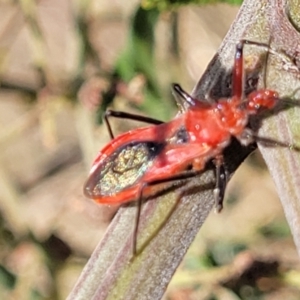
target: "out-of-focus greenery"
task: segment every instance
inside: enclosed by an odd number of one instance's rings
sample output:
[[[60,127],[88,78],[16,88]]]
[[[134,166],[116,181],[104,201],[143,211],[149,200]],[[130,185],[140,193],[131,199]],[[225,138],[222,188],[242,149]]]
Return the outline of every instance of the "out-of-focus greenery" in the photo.
[[[130,34],[127,40],[127,47],[118,60],[116,70],[119,76],[128,81],[138,72],[143,72],[150,82],[153,84],[155,73],[153,66],[154,42],[154,30],[160,13],[155,9],[145,10],[139,7],[133,17],[130,29]]]
[[[66,19],[71,18],[78,39],[75,43],[80,44],[73,72],[67,76],[53,75],[47,68],[47,44],[38,14],[42,1],[22,2],[25,10],[27,2],[35,7],[37,13],[19,27],[24,28],[33,35],[26,42],[36,45],[39,52],[31,67],[36,71],[37,83],[31,87],[5,79],[5,55],[10,53],[10,45],[0,48],[1,84],[1,91],[16,93],[18,97],[16,102],[26,102],[31,97],[30,108],[33,112],[27,126],[17,125],[15,132],[18,137],[12,136],[10,140],[17,139],[35,126],[30,135],[43,138],[47,128],[55,123],[55,113],[62,110],[67,102],[73,105],[68,107],[77,123],[78,131],[83,127],[83,136],[90,134],[95,139],[95,129],[99,124],[94,124],[93,114],[86,114],[92,126],[88,127],[92,133],[84,127],[76,110],[85,109],[85,103],[79,103],[78,98],[83,85],[93,76],[105,82],[104,88],[95,88],[95,98],[103,100],[96,103],[100,115],[108,107],[117,105],[121,90],[113,87],[120,85],[127,87],[136,76],[141,74],[145,79],[142,92],[143,98],[141,102],[131,102],[124,96],[127,107],[142,111],[150,116],[160,119],[169,119],[171,114],[176,111],[171,101],[171,93],[167,94],[155,59],[156,41],[156,30],[160,17],[167,13],[172,16],[170,29],[176,27],[176,9],[179,5],[196,4],[214,4],[218,2],[224,2],[232,4],[239,4],[243,1],[207,1],[171,1],[145,0],[140,4],[133,8],[130,20],[125,24],[128,29],[124,49],[120,50],[117,58],[109,68],[103,69],[104,62],[91,38],[91,31],[99,32],[101,24],[97,23],[99,16],[91,12],[92,1],[82,1],[82,7],[73,16],[69,10]],[[65,170],[74,161],[65,161],[73,154],[63,148],[54,164],[52,160],[41,160],[42,167],[51,166],[46,170],[39,168],[35,186],[27,186],[19,182],[8,171],[5,178],[17,199],[14,207],[9,210],[1,203],[0,227],[0,299],[7,299],[28,299],[64,299],[62,289],[66,290],[64,278],[61,273],[76,266],[81,269],[88,257],[74,246],[74,240],[69,241],[64,234],[68,231],[72,236],[77,234],[75,227],[78,219],[73,220],[70,216],[74,211],[83,216],[84,223],[88,223],[91,215],[95,214],[95,206],[92,213],[84,215],[87,209],[82,194],[82,186],[88,170],[81,166],[82,178],[78,181],[70,179],[73,172],[62,179],[59,172]],[[198,250],[204,241],[196,241],[194,250],[190,252],[178,273],[179,283],[182,278],[189,280],[186,289],[195,290],[206,285],[193,272],[206,275],[206,271],[214,270],[217,274],[225,264],[230,264],[236,255],[250,249],[253,241],[241,241],[231,242],[221,240],[207,245],[203,251]],[[47,188],[37,197],[43,204],[44,196],[50,208],[53,195],[62,185],[62,194],[53,210],[58,213],[49,217],[54,219],[52,227],[43,229],[43,239],[35,234],[35,223],[27,219],[24,226],[28,226],[21,237],[16,232],[7,217],[15,208],[14,220],[21,220],[25,214],[17,209],[19,203],[27,205],[26,201],[31,202],[29,190],[59,175],[55,188]],[[272,223],[263,227],[258,227],[259,238],[263,239],[265,244],[273,242],[275,238],[279,241],[286,238],[288,233],[286,225]],[[175,30],[169,34],[173,39],[172,51],[168,53],[176,62],[180,60],[177,50],[179,43]],[[11,38],[18,35],[14,32],[20,29],[12,27],[19,18],[13,19],[0,34],[0,43],[3,32]],[[228,196],[233,201],[231,206],[227,201],[226,210],[230,212],[240,201],[240,197],[234,195]],[[25,156],[23,160],[36,155],[33,145],[28,154],[20,148],[20,153]],[[35,211],[31,216],[41,215],[48,220],[48,207],[43,211]],[[48,158],[56,151],[55,147],[48,149],[43,150]],[[20,13],[18,1],[13,3],[11,10]],[[62,223],[64,235],[59,235],[58,223]],[[83,148],[86,142],[77,137],[76,141]],[[70,132],[66,132],[63,143],[76,143],[67,141]],[[42,26],[56,26],[54,19],[50,25],[49,20]],[[213,281],[217,287],[223,286],[223,281]],[[78,156],[85,158],[83,150],[74,160],[78,164]],[[5,136],[8,127],[4,127],[1,137]],[[98,224],[92,224],[88,230],[94,226],[99,233]],[[173,80],[170,67],[170,76],[165,82]],[[31,173],[31,168],[26,166],[26,173]],[[8,146],[2,141],[1,148]],[[222,225],[226,236],[227,227]],[[64,126],[76,127],[73,123]],[[6,95],[0,100],[6,102]],[[72,205],[66,205],[69,198]],[[85,235],[80,229],[78,235]],[[73,228],[66,229],[69,223]],[[49,5],[50,9],[58,9]],[[72,13],[77,10],[72,7]],[[69,286],[68,291],[73,287]]]
[[[164,119],[169,117],[170,107],[168,107],[168,102],[162,102],[163,95],[159,85],[158,78],[157,69],[155,65],[154,55],[155,51],[155,37],[154,37],[156,25],[160,14],[157,9],[146,9],[139,7],[133,17],[127,42],[127,46],[123,53],[120,56],[117,63],[115,71],[115,75],[128,83],[136,74],[143,74],[146,79],[146,85],[144,90],[145,100],[141,105],[141,109],[148,113],[156,114],[157,118],[161,118]]]
[[[164,1],[158,0],[142,0],[142,6],[146,9],[152,8],[156,8],[159,10],[167,10],[178,7],[183,5],[192,4],[203,5],[221,3],[225,3],[235,5],[241,5],[243,1],[244,0],[162,0]]]

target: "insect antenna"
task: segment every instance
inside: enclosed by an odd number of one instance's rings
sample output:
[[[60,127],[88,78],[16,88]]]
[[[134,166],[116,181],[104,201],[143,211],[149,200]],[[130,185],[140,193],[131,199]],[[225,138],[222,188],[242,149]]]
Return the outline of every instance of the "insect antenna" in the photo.
[[[268,43],[268,46],[267,51],[265,57],[265,67],[263,69],[263,88],[266,89],[268,85],[267,84],[267,78],[268,64],[270,53],[271,44],[272,36],[270,35]]]
[[[279,98],[278,101],[279,101],[287,106],[296,107],[300,107],[300,101],[298,100],[293,100],[290,98]]]
[[[287,54],[272,48],[271,49],[272,37],[271,35],[267,44],[265,43],[258,42],[247,40],[242,40],[241,42],[245,44],[257,46],[261,48],[266,50],[265,61],[265,66],[263,70],[263,89],[267,89],[268,86],[267,81],[267,77],[269,64],[268,63],[270,55],[270,54],[278,56],[278,57],[283,59],[284,61],[288,58],[290,60],[291,60],[287,55]],[[277,101],[286,105],[292,106],[295,107],[300,107],[300,101],[290,99],[300,90],[300,88],[297,88],[295,92],[289,97],[278,98]],[[244,101],[243,100],[242,106],[244,105]]]

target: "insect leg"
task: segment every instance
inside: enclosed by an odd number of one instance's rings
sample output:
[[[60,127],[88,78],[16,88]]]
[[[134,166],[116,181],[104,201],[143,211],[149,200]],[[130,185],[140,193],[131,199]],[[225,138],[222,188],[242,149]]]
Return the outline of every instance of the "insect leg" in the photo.
[[[262,43],[253,41],[245,40],[241,40],[236,46],[236,50],[234,62],[233,73],[233,80],[232,85],[233,95],[242,101],[244,88],[243,85],[244,68],[243,55],[243,49],[245,44],[250,45],[257,46],[263,48],[267,50],[267,55],[266,60],[268,60],[268,56],[271,51],[272,53],[270,46],[267,44]],[[263,81],[266,81],[265,77]],[[263,83],[266,84],[266,82]]]
[[[256,142],[264,144],[267,146],[272,147],[281,147],[290,149],[297,152],[300,152],[300,146],[275,140],[275,139],[259,136],[254,133],[253,134],[253,138]]]
[[[113,134],[111,126],[109,122],[109,118],[111,117],[123,119],[128,119],[136,121],[143,122],[155,125],[158,125],[163,123],[165,122],[156,119],[139,115],[129,113],[120,111],[107,110],[104,115],[104,117],[103,117],[110,135],[111,139],[114,139],[114,134]]]
[[[240,41],[245,44],[253,46],[258,46],[256,47],[262,48],[266,50],[265,63],[264,62],[265,66],[263,73],[263,88],[266,88],[267,86],[267,69],[268,65],[269,55],[271,51],[271,50],[270,46],[272,37],[270,35],[268,44],[259,42],[252,41],[246,40],[244,40]]]
[[[265,146],[274,147],[279,147],[288,148],[294,151],[299,152],[300,152],[300,146],[298,146],[294,144],[280,141],[271,138],[260,136],[258,135],[249,128],[246,128],[241,135],[237,137],[241,144],[247,146],[250,144],[255,142],[264,144]]]
[[[223,208],[223,202],[226,188],[228,181],[228,173],[224,165],[223,156],[219,156],[213,161],[216,168],[215,171],[216,181],[216,185],[214,190],[213,190],[215,201],[215,209],[219,214]]]
[[[173,214],[177,207],[180,202],[180,201],[186,192],[186,190],[180,191],[177,196],[175,202],[171,208],[168,212],[167,216],[165,217],[163,221],[155,231],[151,235],[146,242],[142,245],[141,246],[137,252],[136,246],[137,238],[137,227],[138,223],[136,221],[133,239],[133,258],[143,252],[143,251],[147,245],[151,242],[152,238],[154,238],[166,224],[170,218]]]
[[[141,211],[143,202],[143,193],[144,185],[143,183],[142,188],[140,188],[137,203],[137,210],[136,214],[134,227],[133,234],[132,244],[133,256],[134,258],[137,254],[137,237],[138,229],[140,218]]]
[[[236,97],[242,101],[243,93],[243,79],[244,73],[243,75],[244,70],[243,65],[243,49],[245,41],[243,40],[236,45],[236,50],[234,62],[233,71],[232,82],[232,86],[233,96]]]
[[[143,182],[140,187],[137,199],[137,213],[134,226],[133,235],[133,257],[134,257],[139,253],[142,251],[137,251],[137,236],[140,218],[142,203],[143,205],[143,193],[144,189],[150,186],[159,185],[159,184],[168,183],[174,181],[183,180],[195,177],[195,176],[199,175],[205,171],[206,170],[193,170],[175,175],[171,177],[155,180],[147,182]],[[181,198],[181,195],[176,202],[170,213],[168,215],[165,222],[163,223],[165,224],[178,204]],[[222,188],[221,191],[220,196],[222,193]]]

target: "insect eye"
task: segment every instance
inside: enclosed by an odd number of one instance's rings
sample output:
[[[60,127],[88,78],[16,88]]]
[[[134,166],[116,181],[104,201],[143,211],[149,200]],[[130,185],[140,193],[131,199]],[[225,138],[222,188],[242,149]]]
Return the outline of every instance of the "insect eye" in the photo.
[[[189,136],[187,131],[185,127],[180,127],[180,129],[167,141],[171,144],[181,144],[188,143],[189,139]]]

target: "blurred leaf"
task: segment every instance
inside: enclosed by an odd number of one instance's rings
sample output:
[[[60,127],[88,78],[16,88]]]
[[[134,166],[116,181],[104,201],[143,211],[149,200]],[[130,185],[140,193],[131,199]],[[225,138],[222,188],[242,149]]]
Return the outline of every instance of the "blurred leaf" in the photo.
[[[274,220],[273,222],[267,225],[260,228],[259,231],[265,238],[270,238],[268,239],[277,238],[281,238],[285,237],[290,236],[291,232],[289,227],[287,223],[285,221],[283,222],[279,222],[278,220]]]
[[[144,75],[146,79],[146,84],[144,93],[145,99],[141,106],[142,110],[151,115],[155,115],[159,119],[166,119],[170,117],[170,104],[162,101],[161,100],[163,96],[158,83],[154,58],[155,48],[155,28],[160,14],[157,9],[153,9],[147,10],[139,7],[134,15],[131,27],[130,35],[128,39],[128,43],[126,49],[120,57],[116,66],[115,77],[119,78],[124,81],[128,82],[135,76],[140,73]],[[111,102],[113,98],[104,96],[105,99],[102,111],[106,109],[107,105]]]
[[[214,244],[211,248],[211,259],[214,263],[215,266],[228,264],[232,261],[237,254],[247,249],[247,246],[241,243],[235,243],[231,241],[230,242],[218,241],[220,242]]]
[[[153,68],[154,39],[154,32],[155,26],[157,22],[159,14],[158,10],[154,9],[150,10],[145,10],[140,7],[133,18],[130,35],[128,41],[127,47],[123,54],[120,58],[117,64],[116,69],[117,74],[124,80],[128,81],[133,78],[136,73],[141,72],[145,74],[149,81],[150,86],[152,86],[155,80]]]
[[[16,281],[16,277],[5,268],[1,265],[0,266],[0,287],[2,284],[2,286],[7,288],[12,290],[15,285]]]
[[[211,268],[216,265],[214,261],[210,252],[209,252],[202,255],[193,255],[187,256],[185,261],[184,262],[184,268],[190,270],[196,270],[201,271],[199,270],[207,269]]]
[[[296,287],[299,288],[300,284],[300,274],[299,270],[293,270],[284,275],[284,279],[287,283]]]

